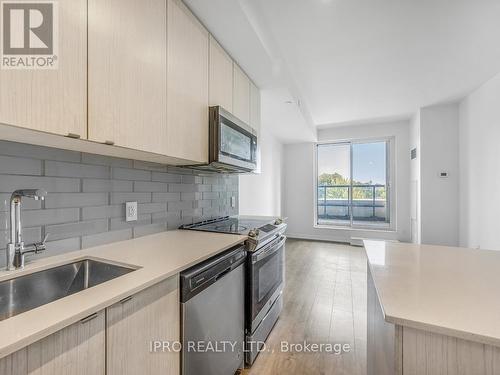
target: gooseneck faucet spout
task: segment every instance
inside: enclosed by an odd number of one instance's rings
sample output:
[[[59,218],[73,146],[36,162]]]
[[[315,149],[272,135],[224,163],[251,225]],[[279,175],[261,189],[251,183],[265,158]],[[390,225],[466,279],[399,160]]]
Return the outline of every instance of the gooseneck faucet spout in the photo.
[[[7,270],[13,270],[24,267],[24,259],[26,254],[31,253],[38,253],[45,250],[45,243],[47,236],[45,237],[44,241],[30,245],[25,247],[22,237],[21,206],[23,197],[30,198],[36,200],[44,200],[47,194],[46,190],[38,189],[23,189],[12,192],[10,203],[10,227],[11,233],[10,238],[10,242],[7,246]]]

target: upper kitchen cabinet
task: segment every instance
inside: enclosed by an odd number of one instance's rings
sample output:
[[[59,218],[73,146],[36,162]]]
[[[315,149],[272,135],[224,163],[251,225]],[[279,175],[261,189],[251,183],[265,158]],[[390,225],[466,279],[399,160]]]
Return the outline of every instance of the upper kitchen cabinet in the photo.
[[[208,137],[209,78],[209,33],[184,4],[179,0],[168,0],[167,65],[167,125],[167,138],[169,155],[175,157],[201,163],[208,163]]]
[[[250,79],[237,64],[233,64],[234,69],[233,70],[233,114],[241,120],[248,124],[249,124],[250,120]]]
[[[52,19],[60,21],[52,23],[52,34],[45,35],[41,38],[31,38],[19,46],[19,40],[6,41],[13,48],[11,57],[4,53],[3,60],[12,58],[12,61],[26,61],[33,66],[31,55],[20,54],[17,49],[27,50],[33,49],[33,55],[41,56],[38,66],[21,69],[10,69],[4,64],[0,70],[0,123],[62,135],[76,134],[84,139],[87,135],[86,127],[87,116],[86,112],[87,104],[86,98],[87,82],[87,0],[58,0],[56,8],[46,10],[56,16]],[[40,49],[47,49],[48,55],[41,55]],[[48,69],[40,66],[42,62],[45,67],[53,63],[52,68]]]
[[[250,82],[250,126],[258,132],[260,132],[261,124],[261,100],[260,91],[256,85],[252,82]]]
[[[167,147],[167,46],[167,0],[88,0],[89,21],[88,60],[89,140],[112,144],[138,150],[147,151],[165,155],[169,153]]]
[[[221,106],[231,113],[233,109],[233,62],[231,58],[224,50],[214,38],[210,35],[210,54],[209,65],[210,69],[209,74],[209,102],[210,106]]]

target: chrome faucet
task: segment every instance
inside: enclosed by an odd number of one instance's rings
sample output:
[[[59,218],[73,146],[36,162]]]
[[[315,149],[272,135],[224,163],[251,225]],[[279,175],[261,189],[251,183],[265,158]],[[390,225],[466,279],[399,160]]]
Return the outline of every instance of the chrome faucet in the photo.
[[[13,270],[23,268],[25,261],[25,256],[28,254],[38,254],[46,249],[45,243],[47,239],[48,235],[46,235],[43,241],[26,246],[24,244],[22,237],[21,214],[21,205],[23,197],[30,198],[36,200],[44,200],[47,193],[46,191],[39,189],[24,189],[14,191],[11,197],[10,204],[10,227],[11,233],[10,238],[10,242],[7,246],[7,270]]]

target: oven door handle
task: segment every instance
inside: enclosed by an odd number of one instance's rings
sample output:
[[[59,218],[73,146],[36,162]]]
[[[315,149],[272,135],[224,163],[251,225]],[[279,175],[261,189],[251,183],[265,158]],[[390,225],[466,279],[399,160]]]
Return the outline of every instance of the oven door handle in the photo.
[[[252,258],[252,263],[254,264],[260,261],[273,254],[277,251],[283,246],[286,241],[286,236],[281,236],[279,242],[275,244],[271,245],[269,249],[253,257]]]

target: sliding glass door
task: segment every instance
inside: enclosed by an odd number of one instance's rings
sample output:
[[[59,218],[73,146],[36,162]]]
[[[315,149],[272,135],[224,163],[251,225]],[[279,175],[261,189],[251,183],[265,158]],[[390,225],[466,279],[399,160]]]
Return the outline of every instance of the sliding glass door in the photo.
[[[348,143],[338,143],[336,144],[326,144],[318,145],[317,151],[318,163],[318,190],[317,194],[318,200],[318,224],[320,219],[326,223],[333,220],[338,225],[350,225],[352,212],[350,203],[351,199],[351,156],[351,145]]]
[[[317,145],[317,198],[316,221],[318,225],[322,225],[362,227],[390,227],[390,186],[389,182],[390,168],[389,158],[390,140],[381,140],[379,141],[347,142],[323,144]]]

